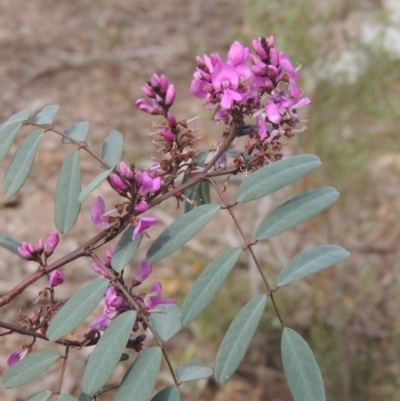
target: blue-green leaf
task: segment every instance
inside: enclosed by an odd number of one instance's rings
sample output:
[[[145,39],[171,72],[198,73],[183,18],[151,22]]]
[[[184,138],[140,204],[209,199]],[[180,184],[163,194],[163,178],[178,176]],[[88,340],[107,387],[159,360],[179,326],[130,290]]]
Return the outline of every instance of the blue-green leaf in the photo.
[[[91,124],[87,121],[81,121],[83,122],[79,122],[75,123],[72,127],[63,132],[67,135],[79,142],[85,141],[86,138],[89,131],[90,125]],[[65,144],[69,144],[73,143],[72,141],[64,137],[62,139],[62,143]]]
[[[319,213],[339,198],[339,194],[334,188],[328,187],[322,188],[304,193],[284,203],[275,209],[267,216],[262,220],[257,230],[256,239],[258,240],[270,238],[280,234],[306,219]]]
[[[118,363],[132,331],[133,326],[136,320],[136,311],[127,311],[115,318],[106,329],[89,358],[85,369],[82,386],[83,391],[87,394],[93,395],[100,390],[115,368]]]
[[[183,382],[205,379],[209,377],[213,374],[213,370],[211,368],[205,367],[199,364],[195,363],[190,363],[180,367],[176,369],[176,373],[180,381]]]
[[[34,119],[34,122],[38,124],[52,124],[59,110],[60,106],[58,105],[51,105],[46,107],[43,110],[37,114]]]
[[[150,318],[149,320],[152,327],[160,339],[167,341],[180,331],[182,327],[180,312],[179,307],[174,304],[169,304],[165,305],[159,305],[155,307],[161,311],[154,312],[150,314]]]
[[[0,234],[0,246],[1,246],[20,256],[19,252],[18,251],[18,247],[22,247],[22,243],[11,237],[4,235]]]
[[[13,122],[5,126],[3,125],[0,129],[0,162],[2,162],[7,155],[19,131],[22,126],[22,122]]]
[[[115,396],[114,401],[132,401],[132,397],[134,396],[135,401],[146,401],[150,394],[154,386],[160,369],[162,353],[160,347],[151,347],[141,353],[128,370],[121,383]]]
[[[242,251],[242,248],[234,248],[226,251],[221,254],[210,263],[204,270],[198,278],[190,290],[185,299],[182,306],[182,322],[186,327],[211,301],[237,261]]]
[[[89,395],[81,391],[79,397],[79,401],[92,401],[92,396]]]
[[[252,174],[240,185],[237,193],[236,200],[239,202],[245,202],[257,199],[263,197],[276,191],[295,181],[321,165],[320,159],[316,156],[307,154],[305,155],[298,155],[269,164]]]
[[[135,252],[138,248],[142,240],[143,236],[142,234],[138,236],[135,240],[132,240],[133,230],[134,230],[132,226],[129,226],[125,231],[118,242],[114,253],[112,257],[111,264],[113,269],[117,272],[121,272],[126,266],[132,258]]]
[[[64,234],[69,232],[75,224],[79,215],[81,207],[81,203],[78,199],[81,191],[81,173],[78,150],[73,150],[64,161],[62,166],[60,172],[55,195],[55,209],[54,214],[56,227],[59,232]]]
[[[79,401],[78,399],[68,394],[60,394],[57,399],[57,401]]]
[[[291,283],[308,275],[319,271],[349,257],[350,253],[342,247],[334,245],[324,245],[309,250],[298,255],[287,264],[280,273],[277,279],[277,286],[282,286]]]
[[[301,336],[293,330],[289,328],[284,328],[282,336],[281,348],[284,371],[291,392],[295,401],[322,401],[326,400],[325,392],[322,377],[317,363],[311,349]]]
[[[122,134],[118,130],[113,130],[105,139],[103,143],[102,152],[102,158],[105,162],[109,164],[112,169],[119,164],[121,160],[123,149],[123,144],[124,142]],[[103,165],[100,166],[104,167]]]
[[[57,361],[60,357],[58,352],[50,350],[43,350],[28,355],[9,368],[4,374],[2,378],[4,386],[7,389],[18,387],[30,382],[39,376]]]
[[[218,351],[215,367],[215,377],[218,383],[224,384],[228,381],[236,370],[244,356],[254,334],[262,315],[267,299],[266,294],[261,294],[254,298],[241,309],[231,324],[226,334],[223,339]]]
[[[187,242],[213,218],[220,208],[220,205],[211,204],[200,206],[181,217],[169,226],[153,243],[147,253],[146,257],[149,263],[153,263],[167,256],[179,248]]]
[[[52,394],[52,392],[50,391],[45,391],[30,398],[28,401],[47,401],[50,397]]]
[[[44,130],[40,129],[33,132],[28,136],[24,140],[16,152],[5,175],[3,182],[3,190],[7,197],[10,198],[18,192],[24,184],[32,168],[33,164]]]
[[[179,389],[175,386],[172,386],[165,388],[156,394],[151,400],[152,401],[182,401],[182,398],[180,394]]]
[[[5,121],[1,127],[2,128],[12,123],[17,122],[22,122],[28,119],[31,113],[31,110],[29,109],[25,109],[25,110],[18,112],[13,115],[6,121]]]
[[[113,171],[114,170],[106,170],[94,178],[88,185],[84,190],[82,190],[79,196],[78,201],[83,202],[95,188],[101,184]]]
[[[73,330],[89,316],[102,299],[109,285],[108,279],[100,278],[89,283],[77,291],[58,312],[55,317],[51,321],[46,334],[50,341],[56,341]]]

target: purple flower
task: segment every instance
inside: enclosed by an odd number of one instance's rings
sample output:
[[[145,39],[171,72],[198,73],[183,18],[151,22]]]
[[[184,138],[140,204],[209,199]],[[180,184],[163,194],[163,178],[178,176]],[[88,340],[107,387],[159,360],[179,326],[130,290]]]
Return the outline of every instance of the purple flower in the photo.
[[[147,229],[158,223],[157,219],[153,217],[144,217],[138,220],[138,222],[134,229],[132,239],[135,240],[139,234],[140,234]]]
[[[101,316],[101,317],[97,319],[92,323],[87,331],[87,333],[98,330],[104,330],[108,325],[112,321],[104,316]]]
[[[236,41],[231,45],[231,46],[227,56],[228,64],[229,64],[235,67],[236,66],[246,63],[249,56],[249,49],[240,44],[240,42]]]
[[[149,207],[148,203],[144,201],[140,201],[135,207],[135,211],[142,213],[143,213],[149,209]]]
[[[49,256],[53,253],[59,242],[59,234],[56,232],[51,232],[48,237],[45,251],[45,255],[48,257]]]
[[[172,84],[168,86],[165,97],[165,104],[168,106],[172,105],[172,104],[174,101],[176,96],[176,92],[175,88],[173,84]]]
[[[264,117],[262,115],[258,115],[256,119],[256,123],[258,130],[258,134],[261,140],[264,140],[266,136],[268,131],[268,127]]]
[[[40,254],[42,254],[44,250],[44,242],[42,238],[40,238],[38,242],[37,248],[37,252]]]
[[[221,100],[221,107],[225,109],[230,109],[234,101],[242,102],[242,95],[236,91],[239,85],[239,75],[234,67],[226,63],[220,62],[214,69],[212,73],[212,82],[216,92],[222,92],[223,94]]]
[[[134,176],[134,175],[131,169],[122,161],[121,161],[119,165],[119,170],[123,176],[129,180],[133,178]],[[125,184],[125,188],[126,190],[126,186]]]
[[[282,92],[277,94],[270,97],[265,106],[266,115],[271,122],[277,124],[281,122],[284,112],[288,109],[293,105],[293,101],[286,97],[282,95]]]
[[[296,69],[293,67],[291,62],[287,55],[281,52],[279,55],[279,65],[282,69],[286,70],[291,79],[298,80],[299,78],[299,74],[298,74]]]
[[[157,106],[158,106],[156,101],[153,100],[153,101],[151,104],[148,100],[144,99],[141,98],[136,101],[136,107],[140,110],[149,114],[156,114],[158,111]]]
[[[162,304],[164,305],[169,304],[174,304],[176,303],[174,299],[170,299],[162,300],[162,286],[160,282],[157,282],[153,283],[150,289],[150,293],[145,297],[144,302],[147,308],[150,310],[154,309],[155,306]]]
[[[160,133],[167,141],[171,141],[172,142],[176,139],[176,135],[170,131],[165,129],[161,129],[160,132]]]
[[[62,274],[62,273],[57,270],[55,270],[51,272],[49,278],[49,284],[51,288],[60,285],[64,282],[64,278]]]
[[[152,178],[147,171],[145,171],[138,176],[139,173],[137,173],[137,182],[140,182],[140,186],[138,192],[143,195],[148,193],[152,193],[157,191],[161,188],[162,179],[163,178],[159,177]]]
[[[113,319],[118,313],[118,309],[122,307],[127,307],[126,303],[123,299],[123,298],[118,295],[115,288],[112,284],[108,289],[105,296],[105,302],[103,310],[103,316],[107,318],[108,319]]]
[[[107,279],[111,279],[111,277],[102,267],[99,263],[95,262],[93,262],[92,265],[93,270]]]
[[[108,181],[110,185],[118,194],[123,195],[126,193],[127,186],[126,183],[116,174],[114,173],[107,177],[107,181]]]
[[[97,227],[102,227],[108,220],[108,216],[105,215],[105,204],[104,200],[100,197],[97,197],[92,206],[91,213],[91,217],[94,223]]]
[[[147,279],[152,272],[152,265],[147,262],[147,260],[142,260],[139,264],[139,266],[137,274],[135,278],[135,279],[137,283],[141,283]]]
[[[28,347],[24,347],[26,348],[19,349],[15,351],[8,357],[7,362],[8,366],[10,367],[26,356],[29,352],[29,348]]]

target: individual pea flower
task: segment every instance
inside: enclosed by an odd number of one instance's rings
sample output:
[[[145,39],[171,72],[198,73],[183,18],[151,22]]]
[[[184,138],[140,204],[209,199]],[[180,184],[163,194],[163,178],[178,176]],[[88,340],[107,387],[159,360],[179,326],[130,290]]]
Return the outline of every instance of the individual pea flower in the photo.
[[[135,211],[142,213],[143,213],[149,209],[149,207],[148,203],[144,201],[140,201],[135,207]]]
[[[110,185],[117,193],[121,195],[125,195],[128,188],[127,184],[124,182],[118,174],[113,173],[108,178],[107,176],[107,180]]]
[[[54,251],[58,245],[59,241],[59,234],[56,232],[51,232],[48,237],[45,250],[45,254],[46,258],[53,254]]]
[[[132,287],[140,285],[143,282],[149,277],[152,272],[152,265],[147,262],[147,260],[143,259],[139,264],[138,270],[135,278],[133,279],[132,283]]]
[[[148,216],[150,217],[145,217],[138,219],[138,221],[134,229],[133,233],[132,240],[134,240],[143,232],[154,225],[158,223],[158,220],[154,217]]]
[[[107,250],[105,255],[104,258],[104,263],[106,266],[111,268],[111,260],[116,248],[116,244],[111,244],[109,250]],[[97,262],[93,262],[92,265],[93,270],[107,279],[111,279],[111,277],[108,272],[105,271],[101,265]]]
[[[10,367],[22,359],[28,354],[31,352],[31,347],[29,346],[25,346],[21,349],[19,349],[10,354],[10,355],[7,360],[7,363],[9,367]]]
[[[144,303],[149,310],[153,310],[154,308],[155,307],[159,305],[176,304],[175,300],[171,298],[170,299],[162,300],[162,284],[159,282],[154,282],[150,288],[150,293],[146,295],[144,299]]]
[[[108,222],[110,214],[116,211],[115,209],[110,211],[106,213],[104,200],[100,197],[97,197],[92,206],[91,212],[91,216],[92,220],[97,227],[102,227]]]
[[[49,278],[49,286],[52,288],[56,286],[60,285],[64,282],[64,278],[62,274],[62,273],[57,270],[55,270],[51,272]]]
[[[106,292],[105,297],[105,303],[103,309],[103,316],[109,319],[113,319],[117,315],[119,310],[123,308],[128,308],[129,304],[120,296],[117,293],[115,286],[111,285]]]
[[[94,321],[92,323],[89,327],[87,331],[87,333],[98,330],[103,330],[108,326],[111,321],[112,320],[105,317],[106,316],[102,316],[100,317]]]
[[[138,193],[142,195],[148,194],[149,193],[153,193],[157,191],[161,188],[162,180],[162,178],[158,176],[159,177],[152,177],[147,170],[143,172],[137,172],[135,177],[137,185],[138,185]]]

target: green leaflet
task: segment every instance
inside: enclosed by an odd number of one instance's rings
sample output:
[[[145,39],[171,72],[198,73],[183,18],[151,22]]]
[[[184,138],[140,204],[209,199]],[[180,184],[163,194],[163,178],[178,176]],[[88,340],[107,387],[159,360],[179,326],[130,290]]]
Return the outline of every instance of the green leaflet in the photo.
[[[244,356],[249,346],[262,315],[267,299],[265,293],[257,296],[247,303],[239,312],[231,324],[220,345],[216,359],[215,370],[215,378],[219,383],[224,384],[229,381],[233,374],[236,370]]]
[[[324,245],[309,250],[298,255],[289,262],[281,271],[277,279],[277,286],[282,286],[291,283],[308,275],[319,271],[345,259],[349,257],[350,253],[342,247],[334,245]]]
[[[213,370],[211,368],[205,367],[199,364],[195,363],[190,363],[180,367],[176,369],[176,373],[178,377],[181,382],[185,382],[198,380],[205,379],[209,377],[213,374]]]
[[[3,190],[7,197],[10,198],[16,194],[21,189],[30,173],[44,130],[40,129],[33,132],[28,136],[24,140],[14,155],[3,181]]]
[[[79,201],[82,202],[88,197],[90,193],[106,179],[113,171],[114,170],[107,170],[103,172],[102,172],[91,181],[84,190],[82,190],[78,198]]]
[[[186,327],[211,301],[237,261],[242,251],[242,248],[234,248],[226,251],[221,254],[210,263],[204,270],[198,278],[190,290],[185,299],[182,306],[182,322]]]
[[[117,244],[114,254],[113,254],[111,263],[114,270],[119,273],[123,270],[132,258],[134,254],[140,245],[144,234],[140,234],[136,239],[132,241],[133,227],[129,226],[124,232]]]
[[[108,163],[111,168],[114,168],[119,165],[122,156],[124,140],[122,135],[118,130],[114,130],[104,139],[102,150],[102,154],[101,158],[107,163]],[[105,167],[102,164],[101,167]]]
[[[282,336],[281,347],[283,365],[286,378],[293,397],[295,401],[322,401],[326,400],[325,391],[321,374],[317,363],[311,349],[301,336],[293,330],[289,328],[284,328]]]
[[[60,172],[55,195],[55,209],[54,213],[55,219],[55,223],[57,230],[61,233],[67,233],[72,229],[76,222],[80,212],[81,204],[78,199],[81,191],[81,173],[78,150],[73,150],[64,161],[62,166]]]
[[[136,320],[136,311],[127,311],[115,318],[106,329],[89,358],[85,369],[82,386],[83,392],[89,395],[93,395],[100,390],[115,368],[118,363],[132,331],[133,326]]]
[[[16,137],[22,126],[22,123],[17,121],[0,127],[0,163],[4,160],[8,153]]]
[[[81,121],[83,122],[79,122],[75,123],[72,127],[63,132],[67,135],[79,142],[83,142],[86,138],[89,131],[90,125],[91,124],[87,121]],[[62,143],[65,144],[69,144],[73,143],[72,141],[68,139],[63,137],[62,139]]]
[[[50,397],[52,394],[52,392],[50,391],[46,391],[36,395],[28,400],[29,401],[47,401]]]
[[[176,386],[171,386],[166,388],[165,388],[156,394],[151,400],[152,401],[182,401],[182,399],[179,390]]]
[[[167,256],[179,248],[187,242],[211,220],[221,207],[219,205],[211,204],[200,206],[185,214],[169,226],[153,243],[147,253],[146,257],[149,263],[153,263]]]
[[[121,383],[115,396],[114,401],[132,401],[132,397],[134,394],[134,401],[146,401],[150,394],[154,386],[160,369],[162,353],[161,348],[157,347],[152,347],[140,353],[138,357],[133,363],[125,375]]]
[[[168,304],[166,305],[159,305],[155,308],[160,309],[160,312],[155,312],[150,314],[150,318],[149,320],[152,327],[155,331],[161,340],[167,341],[180,331],[182,327],[181,318],[181,314],[178,306],[174,304]]]
[[[0,246],[1,246],[18,255],[19,255],[18,248],[22,246],[22,243],[11,237],[4,235],[0,234]]]
[[[52,124],[59,110],[60,106],[58,105],[51,105],[46,107],[43,110],[37,114],[34,119],[34,122],[38,124]]]
[[[271,238],[282,233],[296,225],[317,214],[330,205],[339,198],[339,193],[333,188],[329,187],[325,187],[302,194],[284,203],[275,209],[261,221],[256,233],[256,239],[258,240]]]
[[[54,318],[51,321],[46,334],[50,341],[56,341],[73,330],[89,316],[102,299],[109,285],[108,279],[100,278],[89,283],[77,291],[58,312]]]
[[[2,378],[4,386],[7,389],[18,387],[30,382],[39,376],[51,366],[60,358],[60,354],[58,352],[50,350],[45,350],[41,351],[35,352],[28,355],[9,368],[4,374]]]
[[[237,202],[245,202],[261,198],[278,190],[295,181],[321,165],[320,159],[316,156],[307,154],[295,156],[266,165],[252,174],[239,186],[236,198]]]

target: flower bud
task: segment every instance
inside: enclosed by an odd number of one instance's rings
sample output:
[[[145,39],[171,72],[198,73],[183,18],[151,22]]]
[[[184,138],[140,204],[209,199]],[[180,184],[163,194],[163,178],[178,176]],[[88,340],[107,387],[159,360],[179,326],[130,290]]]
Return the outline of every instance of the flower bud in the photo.
[[[38,242],[37,249],[38,254],[42,254],[44,250],[44,243],[43,239],[40,238]]]
[[[170,127],[175,127],[177,123],[176,119],[174,115],[168,112],[167,116],[167,120]]]
[[[26,346],[25,348],[19,349],[15,351],[8,357],[7,362],[8,366],[10,367],[19,361],[23,358],[29,353],[30,349],[30,347]]]
[[[160,88],[163,93],[165,93],[167,90],[169,86],[168,78],[164,75],[164,74],[160,76]]]
[[[60,285],[64,282],[64,278],[62,274],[57,270],[55,270],[50,273],[49,282],[50,287],[52,288],[56,286]]]
[[[33,255],[29,249],[29,244],[25,242],[24,241],[21,247],[18,247],[18,251],[21,257],[28,260],[34,260],[34,256]]]
[[[170,85],[169,85],[167,90],[166,93],[165,100],[165,104],[168,106],[172,105],[174,101],[176,96],[176,92],[175,88],[173,84],[172,84]]]
[[[144,201],[140,201],[135,207],[135,211],[142,213],[146,212],[149,208],[149,207],[148,203]]]
[[[53,253],[59,242],[59,234],[56,232],[51,232],[48,237],[45,251],[45,255],[48,257],[49,256]]]
[[[170,131],[163,129],[162,130],[161,128],[160,133],[167,141],[173,142],[176,138],[176,135]]]
[[[150,85],[146,84],[148,85],[143,86],[142,89],[143,93],[149,97],[154,99],[155,93],[153,89]]]

